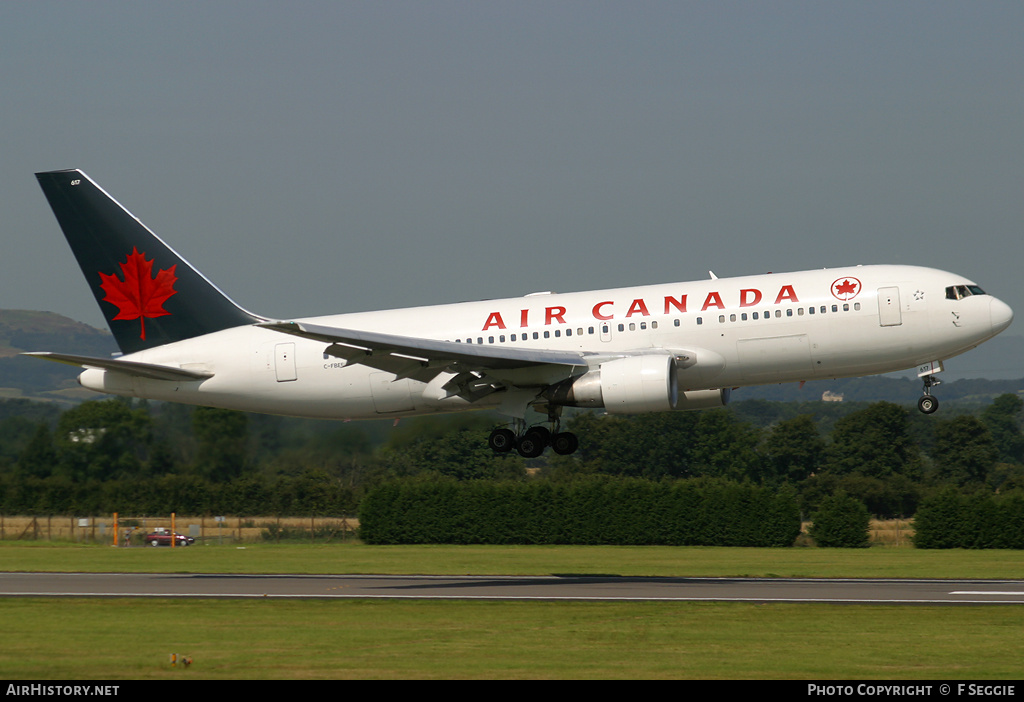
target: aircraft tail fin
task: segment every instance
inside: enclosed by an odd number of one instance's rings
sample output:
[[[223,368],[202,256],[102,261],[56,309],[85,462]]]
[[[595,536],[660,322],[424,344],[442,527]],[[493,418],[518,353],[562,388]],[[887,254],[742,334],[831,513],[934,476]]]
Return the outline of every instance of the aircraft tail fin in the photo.
[[[242,309],[80,170],[63,170],[35,174],[120,348],[126,354],[238,326],[266,321]]]

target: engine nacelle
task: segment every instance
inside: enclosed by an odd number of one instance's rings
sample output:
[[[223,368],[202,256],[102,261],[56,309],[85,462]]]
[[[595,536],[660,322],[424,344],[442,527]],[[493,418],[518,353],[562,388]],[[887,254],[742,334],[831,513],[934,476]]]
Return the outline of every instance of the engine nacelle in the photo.
[[[566,381],[551,388],[548,393],[549,400],[552,404],[582,407],[604,407],[609,413],[620,414],[667,411],[676,408],[678,397],[677,373],[674,355],[649,354],[617,359],[601,364],[600,369]]]

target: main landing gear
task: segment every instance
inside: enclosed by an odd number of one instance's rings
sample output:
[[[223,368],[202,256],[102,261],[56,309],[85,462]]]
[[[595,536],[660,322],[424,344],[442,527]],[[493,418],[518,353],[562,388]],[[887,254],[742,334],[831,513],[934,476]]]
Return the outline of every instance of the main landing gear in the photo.
[[[939,407],[939,403],[937,399],[931,395],[931,388],[942,383],[933,375],[925,375],[923,378],[923,396],[918,399],[918,409],[925,414],[931,414],[937,411]]]
[[[558,431],[559,423],[557,418],[552,422],[553,431],[541,425],[526,428],[524,419],[517,419],[512,423],[517,431],[507,428],[498,428],[492,431],[488,439],[488,446],[497,453],[507,453],[514,449],[524,458],[532,458],[540,456],[546,447],[551,446],[555,453],[562,455],[570,455],[577,450],[579,443],[575,433]]]

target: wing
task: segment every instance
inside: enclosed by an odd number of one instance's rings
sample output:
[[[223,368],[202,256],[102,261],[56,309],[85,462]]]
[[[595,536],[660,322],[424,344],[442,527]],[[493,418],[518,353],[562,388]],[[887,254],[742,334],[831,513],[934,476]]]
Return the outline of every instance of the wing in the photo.
[[[524,368],[543,365],[574,366],[588,366],[587,356],[579,352],[538,349],[525,349],[486,345],[477,345],[340,328],[291,321],[262,323],[258,326],[288,334],[328,343],[325,353],[344,359],[349,363],[365,365],[427,383],[442,372],[473,373]]]

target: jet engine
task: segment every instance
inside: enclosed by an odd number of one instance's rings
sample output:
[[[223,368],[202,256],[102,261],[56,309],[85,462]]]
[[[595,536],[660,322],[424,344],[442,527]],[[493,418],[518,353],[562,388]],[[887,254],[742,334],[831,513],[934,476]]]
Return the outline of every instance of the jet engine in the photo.
[[[552,404],[581,407],[605,408],[609,413],[620,414],[665,411],[675,409],[678,401],[678,390],[675,357],[670,355],[651,354],[632,356],[602,363],[599,369],[564,381],[550,388],[547,396]]]

